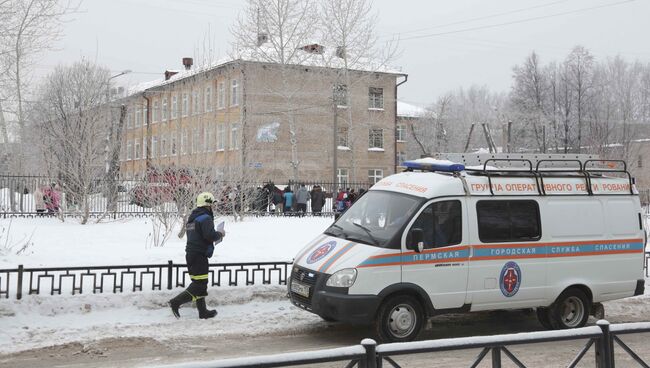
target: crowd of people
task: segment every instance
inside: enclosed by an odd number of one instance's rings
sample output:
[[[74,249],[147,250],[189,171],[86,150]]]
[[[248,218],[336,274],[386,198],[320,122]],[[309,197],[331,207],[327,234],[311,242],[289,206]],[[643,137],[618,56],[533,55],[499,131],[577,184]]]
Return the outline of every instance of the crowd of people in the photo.
[[[332,212],[339,214],[343,213],[348,208],[365,193],[365,189],[361,189],[357,192],[352,188],[340,188],[338,192],[334,194],[326,192],[320,185],[316,185],[310,190],[303,184],[299,184],[299,188],[295,191],[288,185],[283,191],[271,184],[264,187],[268,194],[269,200],[268,211],[272,212],[288,214],[303,215],[310,209],[312,214],[319,215],[328,210],[325,208],[327,198],[332,198]]]

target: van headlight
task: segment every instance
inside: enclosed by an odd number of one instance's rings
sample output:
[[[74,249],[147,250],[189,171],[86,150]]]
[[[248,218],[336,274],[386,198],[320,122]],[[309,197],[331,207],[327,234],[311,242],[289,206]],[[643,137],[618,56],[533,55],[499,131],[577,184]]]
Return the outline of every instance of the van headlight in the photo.
[[[351,287],[354,283],[356,279],[357,273],[357,269],[343,269],[336,272],[330,276],[326,283],[326,286],[335,287]]]

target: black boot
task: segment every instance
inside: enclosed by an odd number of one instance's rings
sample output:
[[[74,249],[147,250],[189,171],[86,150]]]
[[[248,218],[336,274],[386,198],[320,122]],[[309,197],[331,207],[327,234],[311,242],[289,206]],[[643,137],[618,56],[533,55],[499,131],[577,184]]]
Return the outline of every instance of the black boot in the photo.
[[[168,302],[173,314],[176,318],[180,318],[179,309],[182,304],[192,301],[192,296],[189,292],[185,291],[184,291],[172,299]]]
[[[206,306],[205,298],[200,298],[196,300],[196,304],[199,314],[199,318],[202,319],[207,319],[215,317],[217,315],[217,311],[215,310],[208,310]]]

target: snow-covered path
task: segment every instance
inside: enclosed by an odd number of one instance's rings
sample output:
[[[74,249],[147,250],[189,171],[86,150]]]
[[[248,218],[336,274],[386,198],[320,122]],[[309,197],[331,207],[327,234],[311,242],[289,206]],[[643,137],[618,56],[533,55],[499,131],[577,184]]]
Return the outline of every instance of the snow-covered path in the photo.
[[[287,287],[279,286],[228,288],[212,290],[208,302],[209,306],[216,307],[219,313],[217,318],[205,321],[197,319],[197,312],[189,303],[181,309],[182,318],[176,321],[165,303],[179,291],[143,293],[69,296],[30,296],[20,301],[0,301],[0,354],[71,342],[89,343],[100,339],[133,337],[161,339],[184,338],[203,336],[236,336],[240,338],[281,333],[297,333],[313,330],[321,321],[319,317],[292,306],[285,297]]]

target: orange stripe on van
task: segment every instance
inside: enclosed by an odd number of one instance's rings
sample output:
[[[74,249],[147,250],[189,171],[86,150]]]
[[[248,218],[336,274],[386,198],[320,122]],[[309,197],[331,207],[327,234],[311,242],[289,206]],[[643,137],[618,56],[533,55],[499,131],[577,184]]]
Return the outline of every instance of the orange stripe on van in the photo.
[[[341,257],[351,249],[354,247],[354,243],[350,242],[333,255],[326,261],[323,263],[319,270],[319,272],[325,272]]]

